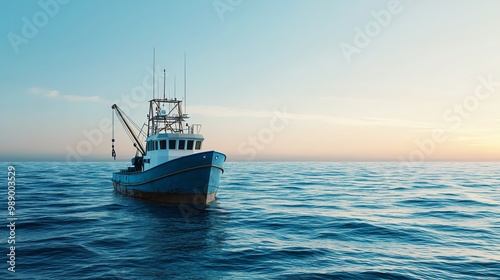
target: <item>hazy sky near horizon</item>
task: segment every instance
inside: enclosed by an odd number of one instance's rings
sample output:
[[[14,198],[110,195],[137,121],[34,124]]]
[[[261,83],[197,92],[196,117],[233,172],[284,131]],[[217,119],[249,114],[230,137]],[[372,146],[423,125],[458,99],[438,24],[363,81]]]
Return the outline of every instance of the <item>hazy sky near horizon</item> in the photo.
[[[152,98],[151,84],[152,52],[156,49],[157,86],[163,95],[162,70],[167,70],[166,95],[172,97],[176,80],[176,97],[183,98],[183,55],[187,52],[187,110],[193,123],[202,123],[206,150],[214,149],[228,154],[228,160],[419,161],[453,161],[500,160],[500,2],[493,0],[472,1],[460,0],[433,1],[387,0],[359,1],[307,0],[218,0],[168,1],[26,0],[22,1],[1,1],[0,87],[2,136],[0,140],[0,161],[25,160],[111,160],[111,104],[118,103],[139,125],[146,121],[147,101]],[[134,155],[134,149],[118,122],[115,128],[118,159],[127,160]]]

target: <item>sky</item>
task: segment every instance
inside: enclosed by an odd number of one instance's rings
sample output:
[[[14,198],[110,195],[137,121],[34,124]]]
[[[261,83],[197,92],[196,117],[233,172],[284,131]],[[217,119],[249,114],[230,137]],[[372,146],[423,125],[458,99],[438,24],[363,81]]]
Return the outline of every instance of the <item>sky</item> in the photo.
[[[64,0],[14,1],[0,0],[0,36],[0,122],[2,127],[0,141],[0,161],[111,161],[111,105],[116,103],[140,126],[146,121],[148,100],[152,98],[153,48],[155,52],[155,95],[163,95],[163,68],[167,72],[165,96],[183,99],[184,86],[184,53],[187,58],[187,112],[190,116],[189,122],[203,124],[204,150],[215,150],[225,153],[230,161],[398,161],[410,163],[424,161],[499,161],[500,157],[500,34],[500,1],[444,0],[440,1],[380,0],[343,1],[327,0],[200,0],[130,1]],[[135,154],[132,144],[117,120],[115,127],[117,160],[128,160]]]

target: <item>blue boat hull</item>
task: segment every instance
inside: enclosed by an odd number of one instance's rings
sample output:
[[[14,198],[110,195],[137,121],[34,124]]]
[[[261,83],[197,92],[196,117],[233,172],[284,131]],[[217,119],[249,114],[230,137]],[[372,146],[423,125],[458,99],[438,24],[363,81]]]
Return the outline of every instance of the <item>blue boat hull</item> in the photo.
[[[208,204],[214,200],[219,187],[219,183],[223,170],[222,166],[226,158],[224,154],[214,151],[204,152],[178,158],[164,163],[146,171],[138,172],[134,172],[122,171],[114,173],[112,180],[115,191],[124,195],[150,200],[175,204]]]

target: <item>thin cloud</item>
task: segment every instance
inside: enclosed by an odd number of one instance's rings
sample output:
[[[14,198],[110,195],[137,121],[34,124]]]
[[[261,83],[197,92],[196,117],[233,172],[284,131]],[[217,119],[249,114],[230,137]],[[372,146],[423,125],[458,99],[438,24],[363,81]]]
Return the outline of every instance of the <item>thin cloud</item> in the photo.
[[[54,90],[51,91],[45,96],[50,97],[55,97],[59,96],[59,92]]]
[[[424,122],[415,121],[411,120],[398,119],[382,118],[371,117],[366,120],[371,121],[375,123],[383,124],[389,126],[420,129],[428,129],[437,128],[438,126],[436,123]]]
[[[37,87],[33,87],[28,89],[29,93],[38,95],[43,96],[49,98],[59,98],[67,101],[74,102],[99,102],[101,97],[97,96],[90,96],[68,95],[62,95],[56,90],[49,90]]]
[[[213,116],[220,117],[252,117],[265,118],[273,115],[273,111],[254,110],[237,108],[229,107],[218,106],[202,105],[190,105],[189,108],[189,112],[194,112],[197,114]]]
[[[190,111],[199,114],[220,117],[243,117],[264,118],[268,118],[275,115],[278,112],[286,118],[291,120],[308,121],[316,121],[327,122],[339,125],[364,126],[381,126],[400,127],[418,129],[430,129],[438,127],[437,123],[423,122],[409,120],[372,117],[354,118],[348,118],[329,115],[313,114],[299,114],[289,112],[286,107],[270,111],[260,110],[244,109],[232,107],[197,105],[189,106]]]
[[[59,92],[55,90],[48,90],[41,88],[37,87],[33,87],[28,89],[28,92],[33,94],[40,95],[48,97],[54,97],[59,95]]]

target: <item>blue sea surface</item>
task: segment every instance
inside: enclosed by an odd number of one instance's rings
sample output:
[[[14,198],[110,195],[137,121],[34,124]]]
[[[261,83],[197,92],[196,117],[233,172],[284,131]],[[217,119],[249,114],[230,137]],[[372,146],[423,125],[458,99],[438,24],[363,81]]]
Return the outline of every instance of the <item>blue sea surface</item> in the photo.
[[[0,251],[3,252],[0,279],[500,279],[500,163],[422,163],[406,166],[396,163],[249,163],[227,162],[216,202],[205,209],[164,205],[121,196],[113,191],[111,173],[127,165],[123,162],[101,163],[48,163],[12,163],[16,170],[16,261],[15,272],[8,271],[9,229],[5,226],[1,233]],[[8,226],[7,197],[7,163],[2,163],[4,192],[4,224]]]

